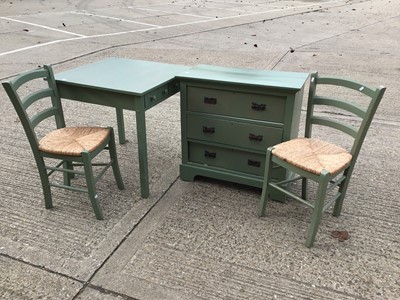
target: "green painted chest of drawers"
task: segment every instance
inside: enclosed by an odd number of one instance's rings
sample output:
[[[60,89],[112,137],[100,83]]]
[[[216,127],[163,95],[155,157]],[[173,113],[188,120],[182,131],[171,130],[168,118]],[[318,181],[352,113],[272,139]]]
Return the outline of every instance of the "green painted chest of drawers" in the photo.
[[[301,73],[229,68],[203,65],[199,65],[178,75],[181,85],[182,163],[180,167],[180,176],[182,180],[191,181],[198,175],[262,188],[266,148],[290,139],[296,137],[298,133],[304,86],[308,77],[308,73]],[[273,177],[281,179],[288,175],[277,169]],[[281,197],[277,194],[275,198]]]

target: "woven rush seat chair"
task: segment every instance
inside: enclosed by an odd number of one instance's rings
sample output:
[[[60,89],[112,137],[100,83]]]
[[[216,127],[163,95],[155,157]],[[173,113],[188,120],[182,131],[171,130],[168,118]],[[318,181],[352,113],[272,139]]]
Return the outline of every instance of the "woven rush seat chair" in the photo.
[[[351,80],[332,77],[322,77],[314,72],[311,77],[307,109],[305,133],[305,137],[287,141],[267,149],[263,188],[261,198],[259,202],[259,216],[264,217],[268,198],[272,190],[277,190],[306,205],[312,209],[311,221],[307,233],[306,246],[312,248],[320,222],[324,212],[334,204],[333,215],[338,216],[340,215],[344,199],[355,164],[365,137],[374,115],[385,91],[385,87],[373,88]],[[314,125],[319,125],[323,127],[329,127],[335,131],[342,134],[350,139],[350,149],[316,138],[311,138],[312,130]],[[338,94],[334,97],[317,94],[317,89],[329,86],[344,89],[344,96],[348,94],[359,94],[357,100],[338,99],[339,95],[342,99],[343,92]],[[279,182],[274,181],[272,177],[272,170],[277,168],[284,168],[288,170],[287,179]],[[298,180],[302,181],[300,197],[287,189],[287,185]],[[308,199],[308,179],[316,182],[318,187],[314,199]],[[359,125],[349,124],[334,116],[349,116],[352,121],[357,120]],[[323,109],[323,116],[314,109],[318,106]],[[359,104],[359,98],[368,103],[363,105]]]
[[[66,127],[60,98],[58,94],[53,72],[50,66],[45,67],[24,73],[11,80],[2,83],[18,115],[26,134],[35,158],[41,180],[46,208],[53,208],[51,187],[55,187],[88,193],[91,204],[98,220],[103,220],[103,215],[95,185],[111,165],[119,189],[124,189],[123,183],[118,163],[113,128],[93,127]],[[45,120],[54,124],[54,129],[39,139],[38,134],[38,125]],[[71,186],[71,179],[79,174],[85,176],[86,188]],[[92,161],[102,150],[108,150],[110,158],[107,162],[99,162],[93,163]],[[63,172],[63,182],[50,182],[49,177],[55,172]],[[102,167],[98,175],[94,176],[93,166]],[[47,161],[54,161],[53,158],[59,162],[52,166],[45,165]],[[45,123],[46,131],[49,124]]]

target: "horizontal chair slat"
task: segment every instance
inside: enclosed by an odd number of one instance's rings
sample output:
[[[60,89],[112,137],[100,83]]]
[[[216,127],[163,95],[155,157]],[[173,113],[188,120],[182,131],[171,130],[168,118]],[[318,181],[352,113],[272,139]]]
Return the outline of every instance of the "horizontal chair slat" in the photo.
[[[354,138],[356,138],[358,132],[355,127],[338,122],[327,118],[313,116],[311,119],[311,122],[318,125],[327,126],[341,131],[348,134]]]
[[[34,129],[40,122],[47,118],[51,116],[55,116],[58,112],[58,108],[54,107],[53,107],[42,111],[31,118],[31,123]]]
[[[366,111],[363,109],[353,104],[352,103],[337,99],[318,96],[314,96],[314,105],[323,105],[335,107],[345,110],[354,114],[361,118],[364,118]]]
[[[43,89],[39,91],[33,93],[26,97],[22,100],[22,105],[24,109],[26,109],[31,105],[37,101],[44,98],[53,96],[54,94],[53,90],[50,88],[46,88],[48,89]]]
[[[32,70],[29,74],[23,74],[19,76],[18,76],[13,80],[11,82],[13,86],[14,89],[16,90],[25,83],[32,80],[40,78],[45,78],[49,75],[48,74],[47,70],[42,69]]]
[[[323,84],[341,86],[356,90],[370,97],[374,97],[376,94],[376,89],[370,87],[361,83],[354,81],[348,80],[343,78],[335,77],[318,77],[317,85],[318,84]]]

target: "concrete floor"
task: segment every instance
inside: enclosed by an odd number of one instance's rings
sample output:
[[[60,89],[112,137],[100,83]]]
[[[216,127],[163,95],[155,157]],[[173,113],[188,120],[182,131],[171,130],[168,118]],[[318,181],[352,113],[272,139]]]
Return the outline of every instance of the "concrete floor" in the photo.
[[[400,84],[400,2],[392,0],[300,0],[294,1],[268,0],[192,1],[176,0],[106,1],[102,0],[38,1],[7,0],[0,2],[0,81],[6,80],[21,72],[51,63],[56,73],[109,57],[121,57],[187,65],[208,64],[225,66],[305,72],[319,71],[323,75],[346,76],[375,86],[384,85],[387,89],[364,144],[351,182],[341,216],[337,218],[325,213],[313,249],[303,246],[311,211],[296,202],[271,202],[266,218],[257,218],[257,209],[261,189],[202,178],[189,183],[179,180],[179,164],[181,159],[180,112],[179,94],[146,112],[149,159],[150,197],[142,200],[140,193],[134,112],[125,112],[128,144],[116,146],[126,189],[119,192],[112,176],[106,176],[98,185],[105,221],[97,221],[85,194],[53,189],[55,208],[45,210],[39,178],[30,148],[16,114],[4,91],[0,89],[1,112],[0,125],[0,156],[3,165],[0,172],[0,299],[400,299],[400,234],[399,181],[396,176],[400,167],[397,157],[400,146]],[[109,108],[65,100],[63,104],[68,125],[86,124],[116,127],[115,111]],[[347,230],[351,237],[342,243],[330,235],[333,230]],[[300,133],[303,133],[304,100]]]

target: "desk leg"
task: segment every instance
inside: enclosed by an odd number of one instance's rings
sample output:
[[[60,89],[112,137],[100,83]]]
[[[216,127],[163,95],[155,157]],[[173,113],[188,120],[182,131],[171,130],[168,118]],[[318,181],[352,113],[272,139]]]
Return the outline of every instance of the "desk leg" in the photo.
[[[119,108],[116,108],[116,112],[118,128],[119,142],[121,144],[125,144],[126,140],[125,133],[125,127],[124,122],[123,109]]]
[[[146,129],[145,116],[145,111],[137,111],[136,116],[138,148],[139,162],[140,175],[141,197],[144,198],[148,198],[149,194],[148,166],[147,149]]]

